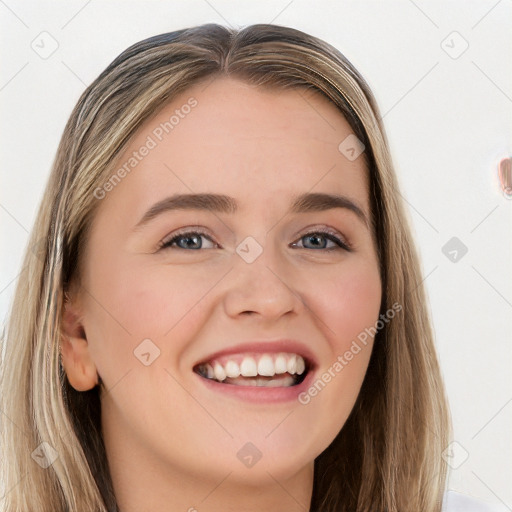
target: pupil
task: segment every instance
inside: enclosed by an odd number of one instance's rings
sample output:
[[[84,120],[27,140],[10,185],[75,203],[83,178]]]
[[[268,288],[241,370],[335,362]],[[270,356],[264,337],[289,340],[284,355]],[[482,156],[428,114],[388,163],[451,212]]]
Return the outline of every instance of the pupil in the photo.
[[[309,235],[305,238],[312,240],[313,240],[317,241],[313,243],[313,246],[318,247],[323,245],[321,244],[319,244],[318,241],[319,239],[323,239],[324,238],[323,235]]]

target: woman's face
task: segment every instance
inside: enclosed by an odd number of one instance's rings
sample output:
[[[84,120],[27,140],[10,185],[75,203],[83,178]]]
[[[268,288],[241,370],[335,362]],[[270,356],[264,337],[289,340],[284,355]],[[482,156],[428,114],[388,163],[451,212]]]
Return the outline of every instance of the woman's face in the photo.
[[[313,460],[330,444],[345,423],[360,390],[374,342],[368,335],[364,344],[359,336],[378,321],[381,288],[376,251],[368,225],[370,219],[367,174],[362,156],[353,151],[352,129],[333,104],[319,95],[296,90],[265,91],[232,79],[222,78],[190,88],[139,129],[115,167],[117,177],[96,190],[98,206],[85,254],[79,305],[89,356],[75,355],[97,371],[106,389],[101,395],[104,436],[111,463],[215,480],[231,472],[231,479],[255,483],[269,480],[269,474],[280,482],[302,471],[312,472]],[[218,379],[242,368],[247,376],[219,383],[196,372],[200,363],[209,363]],[[306,361],[305,380],[297,385],[290,372],[302,370],[298,355]],[[70,382],[79,380],[77,367],[64,360]],[[337,206],[321,195],[342,196]],[[253,377],[254,369],[261,373],[284,372],[273,376]],[[292,208],[301,195],[316,194]],[[196,194],[209,194],[202,201],[189,197]]]

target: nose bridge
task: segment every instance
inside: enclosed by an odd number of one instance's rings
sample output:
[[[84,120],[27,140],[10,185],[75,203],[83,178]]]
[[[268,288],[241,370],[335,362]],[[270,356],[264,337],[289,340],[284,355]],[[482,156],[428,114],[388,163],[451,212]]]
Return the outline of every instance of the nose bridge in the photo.
[[[278,317],[290,311],[297,310],[300,299],[291,281],[290,273],[282,271],[285,267],[284,257],[279,250],[279,244],[272,244],[270,235],[265,241],[264,245],[253,236],[248,236],[240,242],[236,248],[234,267],[231,273],[230,283],[225,296],[225,305],[226,311],[231,317],[243,312],[251,312],[270,317]]]

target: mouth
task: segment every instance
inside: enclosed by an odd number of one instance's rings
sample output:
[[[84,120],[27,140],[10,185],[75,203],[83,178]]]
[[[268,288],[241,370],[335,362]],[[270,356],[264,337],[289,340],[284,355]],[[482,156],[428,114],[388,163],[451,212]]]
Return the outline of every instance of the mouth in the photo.
[[[292,352],[267,353],[253,353],[246,353],[232,354],[207,360],[196,365],[193,369],[195,373],[208,380],[227,385],[250,387],[278,387],[285,388],[297,386],[303,382],[308,374],[313,368],[314,364],[309,358]]]

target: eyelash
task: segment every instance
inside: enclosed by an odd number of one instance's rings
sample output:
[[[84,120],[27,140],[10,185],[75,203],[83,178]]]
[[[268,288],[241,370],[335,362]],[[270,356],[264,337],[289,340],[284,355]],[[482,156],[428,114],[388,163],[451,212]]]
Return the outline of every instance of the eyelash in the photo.
[[[326,228],[320,228],[301,235],[299,239],[316,234],[320,234],[329,240],[335,243],[338,247],[325,248],[320,250],[329,252],[333,251],[344,250],[351,253],[352,248],[348,242],[344,241],[337,236],[336,233]],[[167,249],[171,249],[172,244],[181,238],[185,238],[186,236],[195,235],[203,236],[212,242],[215,243],[208,234],[202,231],[185,231],[175,235],[169,240],[160,242],[158,248],[160,250]],[[176,247],[179,249],[187,250],[180,247]],[[300,249],[308,249],[303,247]],[[309,250],[315,250],[314,248]]]

